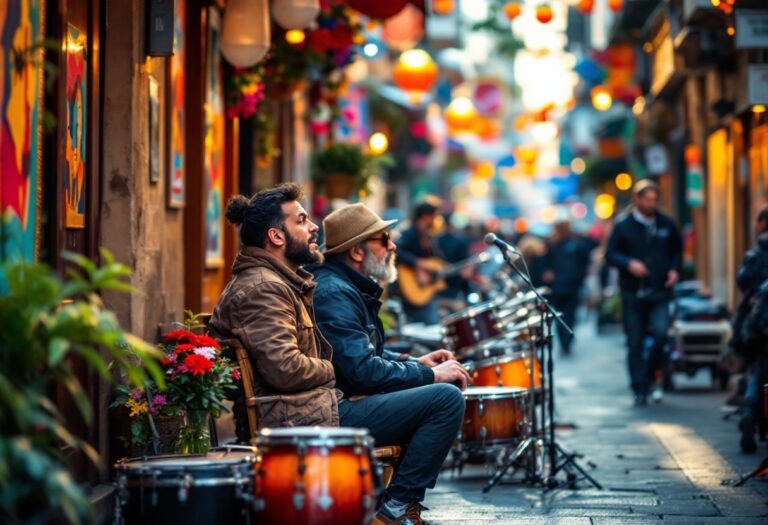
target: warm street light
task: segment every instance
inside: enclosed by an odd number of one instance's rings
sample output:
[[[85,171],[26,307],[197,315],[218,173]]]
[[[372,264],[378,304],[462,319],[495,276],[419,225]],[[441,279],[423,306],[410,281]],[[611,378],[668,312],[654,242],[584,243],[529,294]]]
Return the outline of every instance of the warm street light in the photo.
[[[583,174],[586,168],[586,164],[584,160],[580,157],[576,157],[571,161],[570,166],[571,170],[574,174],[579,175]]]
[[[379,155],[385,153],[388,148],[388,139],[385,134],[380,132],[376,132],[371,135],[369,139],[369,148],[371,152],[375,155]]]
[[[752,112],[756,114],[761,114],[766,112],[766,106],[761,104],[757,104],[759,105],[754,105],[752,108]]]
[[[511,21],[518,17],[521,13],[522,9],[521,5],[517,2],[508,2],[503,6],[503,10],[506,17]]]
[[[615,199],[612,195],[605,193],[596,196],[594,207],[594,212],[597,217],[601,219],[608,219],[613,215],[615,206]]]
[[[553,17],[553,13],[552,8],[546,4],[542,4],[537,7],[535,12],[536,18],[540,23],[545,24],[549,23]]]
[[[294,45],[301,44],[306,38],[304,30],[294,29],[286,32],[285,38],[287,43]]]
[[[296,29],[303,29],[309,27],[316,18],[320,11],[320,4],[319,0],[273,0],[271,6],[271,14],[275,21],[282,27],[289,30]]]
[[[612,106],[613,100],[609,90],[602,86],[598,86],[593,88],[591,92],[592,103],[594,107],[600,111],[606,111]]]
[[[444,16],[448,15],[452,13],[455,7],[455,0],[434,0],[432,4],[433,11],[438,14]]]
[[[623,172],[618,174],[615,178],[615,184],[617,188],[621,191],[625,191],[629,190],[632,186],[633,180],[631,175]]]
[[[473,130],[477,117],[477,111],[472,101],[466,97],[458,97],[453,99],[446,109],[444,114],[446,122],[452,131],[466,132]]]
[[[431,90],[437,80],[438,70],[437,66],[426,51],[419,49],[411,49],[402,53],[394,69],[393,78],[395,84],[401,89],[408,91],[426,92]]]
[[[225,59],[235,67],[248,68],[259,62],[266,54],[270,46],[270,20],[267,0],[228,0],[222,23],[221,44],[221,52]]]

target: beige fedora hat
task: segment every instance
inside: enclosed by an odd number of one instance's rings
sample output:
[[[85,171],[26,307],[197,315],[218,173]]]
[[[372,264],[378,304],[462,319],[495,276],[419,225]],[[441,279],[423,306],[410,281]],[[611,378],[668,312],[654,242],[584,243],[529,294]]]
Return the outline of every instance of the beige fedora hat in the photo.
[[[329,214],[323,221],[323,227],[325,238],[323,253],[327,255],[331,255],[344,252],[367,238],[392,226],[397,220],[383,220],[378,215],[365,205],[361,203],[355,203],[343,207]]]

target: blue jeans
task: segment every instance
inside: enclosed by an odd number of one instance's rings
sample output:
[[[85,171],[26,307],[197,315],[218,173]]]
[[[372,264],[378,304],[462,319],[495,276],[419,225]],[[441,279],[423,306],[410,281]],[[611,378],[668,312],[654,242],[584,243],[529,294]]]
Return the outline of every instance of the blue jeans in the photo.
[[[653,382],[656,370],[663,366],[665,359],[665,346],[668,338],[669,318],[669,303],[667,299],[657,300],[650,300],[638,298],[635,292],[622,291],[622,303],[624,327],[627,340],[628,354],[628,365],[631,387],[636,395],[645,395]],[[650,336],[653,341],[646,352],[645,343],[646,336]]]
[[[398,470],[387,490],[387,495],[400,501],[410,503],[424,500],[426,488],[433,488],[442,465],[457,435],[463,420],[465,405],[464,397],[459,389],[449,384],[433,384],[395,392],[373,395],[354,401],[343,399],[339,404],[340,426],[367,428],[378,446],[397,445],[407,445]]]
[[[758,354],[751,366],[746,390],[744,396],[743,404],[744,414],[747,415],[762,417],[763,413],[763,409],[762,404],[763,400],[762,391],[766,371],[765,368],[766,360],[762,352],[758,352]]]

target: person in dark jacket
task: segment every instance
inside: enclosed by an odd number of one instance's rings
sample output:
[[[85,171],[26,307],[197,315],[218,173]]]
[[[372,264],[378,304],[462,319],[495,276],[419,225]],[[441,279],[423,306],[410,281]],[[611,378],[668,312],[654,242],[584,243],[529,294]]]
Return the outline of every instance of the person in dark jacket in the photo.
[[[745,360],[750,370],[742,408],[743,414],[739,424],[741,435],[740,445],[743,452],[754,452],[757,447],[755,440],[755,428],[761,414],[760,405],[760,389],[765,380],[766,370],[766,335],[764,331],[768,325],[768,206],[764,206],[756,216],[755,225],[756,242],[754,247],[747,252],[737,274],[737,284],[743,295],[742,299],[738,307],[734,323],[734,335],[731,343],[734,348]]]
[[[649,179],[643,179],[633,186],[633,209],[616,222],[609,240],[606,253],[608,263],[618,268],[622,301],[623,317],[628,349],[628,370],[636,404],[646,404],[650,387],[654,384],[656,370],[663,366],[669,319],[668,305],[671,298],[672,288],[678,280],[682,262],[682,241],[678,228],[672,219],[658,210],[660,194],[660,187]],[[650,335],[653,341],[650,352],[644,352],[645,335]],[[655,401],[661,401],[661,387],[655,384],[653,395]]]
[[[421,524],[420,512],[426,489],[434,486],[441,466],[451,447],[463,420],[465,403],[459,387],[464,390],[469,379],[468,373],[447,350],[438,350],[418,359],[384,349],[384,331],[379,317],[381,285],[393,282],[397,275],[394,260],[396,245],[390,238],[388,230],[395,221],[384,221],[363,204],[353,204],[331,213],[323,222],[326,239],[325,249],[326,263],[312,269],[318,283],[315,299],[315,308],[319,327],[334,349],[333,361],[338,385],[344,396],[338,407],[342,426],[366,427],[379,445],[408,445],[397,472],[387,490],[386,499],[378,513],[376,522],[391,525]]]

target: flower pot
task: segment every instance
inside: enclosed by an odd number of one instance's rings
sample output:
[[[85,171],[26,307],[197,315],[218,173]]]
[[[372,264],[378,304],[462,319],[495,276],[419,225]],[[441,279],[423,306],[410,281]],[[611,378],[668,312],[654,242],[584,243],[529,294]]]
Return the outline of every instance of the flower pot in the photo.
[[[179,454],[206,454],[210,448],[209,412],[205,411],[197,411],[191,410],[186,412],[184,419],[184,425],[181,429],[175,447],[175,452]]]
[[[348,199],[354,190],[356,185],[356,178],[352,176],[344,174],[332,174],[325,177],[324,181],[325,195],[330,199]]]

